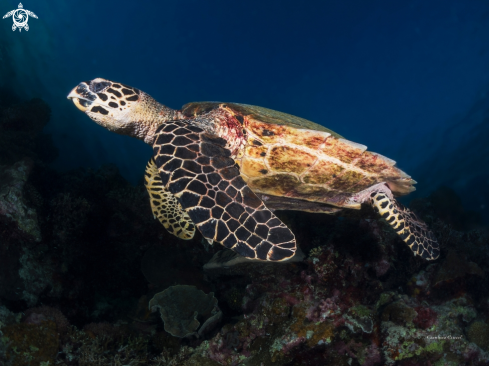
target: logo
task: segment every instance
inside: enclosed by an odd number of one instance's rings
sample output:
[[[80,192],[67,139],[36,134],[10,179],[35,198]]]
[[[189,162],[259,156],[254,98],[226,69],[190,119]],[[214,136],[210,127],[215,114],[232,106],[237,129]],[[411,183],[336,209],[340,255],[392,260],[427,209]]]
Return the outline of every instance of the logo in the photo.
[[[29,27],[27,23],[28,21],[29,16],[30,16],[37,19],[38,18],[33,12],[23,9],[23,5],[19,2],[18,8],[9,12],[5,15],[4,14],[3,19],[12,16],[14,25],[13,23],[12,30],[15,31],[18,27],[19,33],[23,27],[27,32],[29,29]]]

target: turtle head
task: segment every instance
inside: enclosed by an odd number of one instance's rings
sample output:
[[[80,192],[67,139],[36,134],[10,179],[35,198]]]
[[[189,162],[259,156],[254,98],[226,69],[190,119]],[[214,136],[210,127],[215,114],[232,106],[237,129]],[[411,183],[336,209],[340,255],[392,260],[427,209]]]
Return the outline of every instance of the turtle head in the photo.
[[[114,82],[101,78],[97,78],[90,81],[81,82],[69,93],[68,98],[72,100],[76,107],[87,115],[98,124],[114,132],[139,138],[151,144],[153,140],[153,135],[158,126],[168,120],[173,119],[175,111],[165,106],[160,104],[147,94],[135,88],[120,83]]]

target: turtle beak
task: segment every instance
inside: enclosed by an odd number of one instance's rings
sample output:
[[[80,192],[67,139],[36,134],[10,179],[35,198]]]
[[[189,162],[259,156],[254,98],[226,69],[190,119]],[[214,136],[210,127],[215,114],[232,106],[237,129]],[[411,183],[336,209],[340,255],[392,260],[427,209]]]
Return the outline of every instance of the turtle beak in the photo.
[[[88,87],[87,83],[83,82],[76,87],[68,94],[67,98],[72,100],[76,107],[83,112],[86,112],[92,104],[96,97],[94,93],[90,91],[89,87]]]

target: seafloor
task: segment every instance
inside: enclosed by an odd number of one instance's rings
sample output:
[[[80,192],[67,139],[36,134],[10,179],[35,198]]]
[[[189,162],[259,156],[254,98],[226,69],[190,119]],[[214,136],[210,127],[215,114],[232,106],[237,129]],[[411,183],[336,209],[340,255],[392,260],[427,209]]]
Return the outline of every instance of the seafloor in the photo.
[[[427,198],[413,201],[410,206],[429,224],[440,241],[442,251],[439,260],[428,262],[413,256],[409,249],[384,222],[376,220],[372,212],[365,210],[354,217],[338,217],[297,212],[277,212],[281,219],[291,227],[305,256],[304,260],[286,264],[241,263],[219,246],[210,246],[198,236],[190,241],[179,240],[169,234],[152,215],[144,185],[134,186],[125,181],[114,166],[103,166],[98,171],[83,169],[60,173],[48,167],[58,154],[49,136],[41,132],[50,119],[50,108],[41,100],[21,101],[3,96],[0,100],[0,365],[351,365],[373,366],[378,365],[489,365],[488,233],[482,229],[477,215],[465,210],[456,194],[449,188],[439,187]]]

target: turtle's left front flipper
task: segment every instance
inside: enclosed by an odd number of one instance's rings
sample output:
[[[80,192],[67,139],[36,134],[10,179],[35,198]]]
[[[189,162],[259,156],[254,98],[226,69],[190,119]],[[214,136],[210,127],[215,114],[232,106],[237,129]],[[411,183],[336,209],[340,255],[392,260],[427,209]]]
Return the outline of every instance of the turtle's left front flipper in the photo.
[[[164,186],[153,158],[151,158],[147,165],[145,173],[145,185],[149,195],[151,208],[154,215],[170,233],[181,239],[188,240],[193,238],[195,233],[195,227],[192,221],[188,215],[183,209],[175,196]]]
[[[166,123],[156,131],[153,148],[155,160],[158,167],[163,184],[179,201],[203,236],[208,240],[217,242],[245,257],[254,259],[272,261],[282,261],[294,256],[296,249],[296,241],[294,235],[281,220],[277,218],[251,190],[242,178],[229,150],[225,148],[226,140],[205,131],[201,128],[184,122],[174,121]]]
[[[399,203],[394,198],[390,198],[389,195],[382,191],[380,192],[373,192],[370,197],[369,203],[371,204],[375,211],[379,213],[393,228],[397,233],[416,255],[428,260],[434,260],[438,258],[440,253],[439,245],[434,235],[429,229],[426,224],[422,221],[411,211]]]

